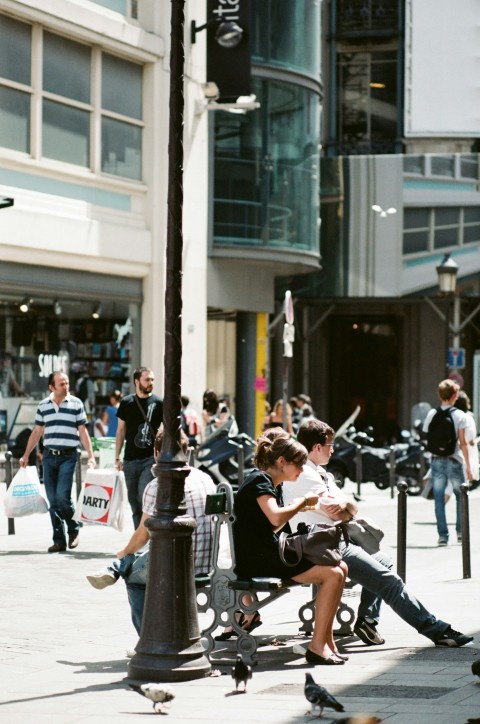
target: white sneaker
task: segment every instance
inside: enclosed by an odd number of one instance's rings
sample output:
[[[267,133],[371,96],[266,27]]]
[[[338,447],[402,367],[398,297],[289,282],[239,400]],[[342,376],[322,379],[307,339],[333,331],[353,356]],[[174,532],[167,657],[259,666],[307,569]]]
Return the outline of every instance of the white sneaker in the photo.
[[[136,650],[133,648],[126,650],[125,654],[127,658],[134,658],[132,657],[136,654]]]
[[[110,568],[105,568],[93,574],[85,576],[92,586],[97,589],[102,589],[107,587],[116,583],[118,579]]]

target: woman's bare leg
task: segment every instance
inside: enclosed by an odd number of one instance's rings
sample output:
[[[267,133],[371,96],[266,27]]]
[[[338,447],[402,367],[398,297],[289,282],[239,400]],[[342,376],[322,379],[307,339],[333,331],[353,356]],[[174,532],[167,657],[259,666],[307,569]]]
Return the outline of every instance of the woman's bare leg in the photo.
[[[314,653],[327,658],[335,651],[331,646],[333,642],[333,621],[343,589],[344,579],[344,569],[338,566],[314,566],[313,568],[293,578],[300,583],[315,583],[320,584],[316,598],[313,636],[309,648]]]

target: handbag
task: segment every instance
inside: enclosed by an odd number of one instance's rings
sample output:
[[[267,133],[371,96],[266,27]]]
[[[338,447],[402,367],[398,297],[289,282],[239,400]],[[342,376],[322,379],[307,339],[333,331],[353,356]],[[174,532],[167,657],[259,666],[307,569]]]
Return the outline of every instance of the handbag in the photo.
[[[27,466],[18,470],[9,486],[4,499],[5,512],[8,518],[12,518],[26,516],[37,513],[46,513],[50,507],[40,491],[40,485],[37,470],[35,466]]]
[[[332,525],[320,523],[309,526],[300,522],[296,533],[280,533],[278,541],[278,550],[281,561],[288,567],[295,567],[303,557],[316,565],[337,565],[342,559],[342,555],[339,549],[339,545],[342,535],[348,544],[348,532],[345,525],[341,523]]]
[[[384,538],[384,533],[374,522],[371,518],[365,518],[359,517],[353,519],[347,523],[348,534],[352,542],[362,548],[367,552],[371,554],[378,552],[380,548],[380,541]]]

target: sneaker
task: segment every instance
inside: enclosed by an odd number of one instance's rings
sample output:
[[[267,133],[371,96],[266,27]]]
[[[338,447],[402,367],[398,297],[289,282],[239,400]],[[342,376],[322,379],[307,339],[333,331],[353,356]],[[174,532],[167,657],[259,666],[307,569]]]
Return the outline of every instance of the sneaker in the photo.
[[[459,534],[457,536],[457,541],[458,543],[462,543],[462,536],[463,535]]]
[[[134,648],[130,648],[125,651],[126,658],[132,658],[134,657],[136,653],[136,649]]]
[[[79,541],[79,534],[77,531],[76,533],[69,535],[68,542],[68,547],[71,549],[78,547]]]
[[[54,544],[48,548],[48,553],[52,553],[65,552],[67,548],[65,544]]]
[[[447,546],[448,544],[448,539],[443,537],[439,537],[437,544],[439,546]]]
[[[459,632],[454,630],[449,626],[447,630],[434,642],[437,647],[460,647],[472,642],[475,638],[472,636],[468,636]]]
[[[354,633],[359,638],[367,645],[381,645],[385,643],[385,641],[378,632],[374,623],[367,622],[365,619],[358,619],[354,627]]]
[[[97,589],[102,589],[114,584],[117,582],[118,578],[110,568],[106,568],[97,572],[86,576],[87,579],[92,586]]]

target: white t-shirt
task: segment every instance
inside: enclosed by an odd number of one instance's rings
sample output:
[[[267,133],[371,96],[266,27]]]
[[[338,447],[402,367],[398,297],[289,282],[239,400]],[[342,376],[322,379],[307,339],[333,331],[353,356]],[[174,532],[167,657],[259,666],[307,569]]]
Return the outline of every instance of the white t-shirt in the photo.
[[[316,466],[311,460],[307,460],[298,479],[293,483],[288,482],[283,484],[283,497],[285,505],[291,504],[294,498],[301,497],[310,492],[314,492],[324,498],[331,498],[340,503],[349,501],[348,499],[336,484],[333,475],[329,473],[321,466]],[[307,524],[324,523],[331,524],[337,521],[329,517],[320,504],[320,508],[313,511],[300,511],[289,521],[293,531],[295,530],[299,522],[304,522]]]

